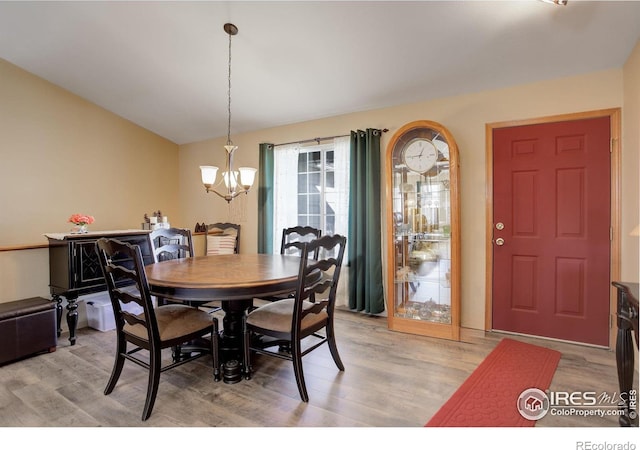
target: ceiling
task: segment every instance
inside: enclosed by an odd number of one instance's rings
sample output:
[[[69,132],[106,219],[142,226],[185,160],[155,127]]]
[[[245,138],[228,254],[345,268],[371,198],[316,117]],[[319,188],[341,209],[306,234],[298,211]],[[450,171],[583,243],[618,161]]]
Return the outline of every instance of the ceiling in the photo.
[[[66,2],[0,1],[0,57],[176,143],[181,144],[226,135],[228,35],[223,31],[223,23],[233,22],[240,31],[232,40],[232,134],[355,112],[621,67],[640,38],[640,1],[570,1],[563,7],[532,0],[521,1],[354,1],[194,1],[129,2],[125,1],[84,1]]]

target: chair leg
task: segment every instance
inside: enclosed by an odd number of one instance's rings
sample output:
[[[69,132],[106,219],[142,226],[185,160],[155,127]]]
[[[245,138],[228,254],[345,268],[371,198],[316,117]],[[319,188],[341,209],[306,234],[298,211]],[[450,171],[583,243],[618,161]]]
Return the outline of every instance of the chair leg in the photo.
[[[172,347],[172,358],[173,362],[179,362],[182,357],[182,347],[178,345],[179,346],[176,346]]]
[[[150,352],[149,376],[146,400],[142,415],[142,420],[144,421],[148,419],[153,409],[158,389],[161,370],[161,359],[160,350]]]
[[[212,348],[213,369],[214,381],[221,381],[221,367],[219,351],[219,330],[218,319],[214,317],[213,320],[213,331],[211,336]]]
[[[304,378],[302,363],[301,350],[301,346],[300,341],[301,340],[297,339],[291,342],[292,359],[296,381],[300,396],[303,402],[308,402],[309,399]]]
[[[332,323],[329,323],[326,328],[327,332],[327,339],[329,348],[333,359],[336,365],[340,371],[344,371],[345,369],[340,357],[338,351],[335,339],[334,331]]]
[[[291,343],[288,341],[287,341],[279,344],[278,348],[280,352],[287,353],[291,354]]]
[[[251,349],[250,351],[251,332],[247,328],[246,322],[243,318],[243,347],[244,371],[244,376],[246,380],[250,380],[252,375],[252,370],[250,357]]]
[[[105,389],[104,394],[107,395],[111,393],[115,387],[120,376],[124,365],[125,359],[123,355],[126,351],[127,345],[126,340],[118,334],[117,341],[117,347],[116,354],[112,371],[110,378]]]

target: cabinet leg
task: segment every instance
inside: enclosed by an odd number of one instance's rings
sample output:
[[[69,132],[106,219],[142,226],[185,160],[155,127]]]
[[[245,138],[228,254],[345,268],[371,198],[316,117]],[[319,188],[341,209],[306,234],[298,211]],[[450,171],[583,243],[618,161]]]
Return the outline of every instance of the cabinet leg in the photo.
[[[69,330],[69,339],[71,346],[75,345],[76,341],[76,332],[78,321],[78,314],[77,307],[78,309],[77,301],[77,297],[73,297],[71,298],[67,298],[68,302],[67,307],[67,322]]]
[[[62,314],[63,316],[62,298],[61,296],[57,294],[53,294],[52,296],[54,301],[56,302],[56,308],[57,330],[57,337],[60,337],[62,330],[61,326]]]
[[[637,411],[635,407],[636,403],[637,395],[633,390],[634,359],[634,352],[631,331],[629,322],[619,318],[618,323],[618,329],[616,347],[616,355],[619,385],[622,401],[619,406],[623,413],[619,419],[619,424],[624,427],[636,426],[637,422]]]

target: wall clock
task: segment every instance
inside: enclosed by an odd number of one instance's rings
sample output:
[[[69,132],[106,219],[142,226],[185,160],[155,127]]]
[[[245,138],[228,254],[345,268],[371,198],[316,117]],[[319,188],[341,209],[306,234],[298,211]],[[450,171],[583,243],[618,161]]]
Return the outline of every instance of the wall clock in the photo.
[[[408,169],[418,173],[425,173],[433,167],[438,159],[438,150],[431,140],[424,138],[415,138],[407,144],[402,153],[402,160]]]
[[[393,140],[393,153],[396,164],[401,164],[409,171],[430,177],[437,175],[442,169],[448,169],[449,155],[449,133],[435,122],[425,121],[417,121],[406,125],[397,132]]]

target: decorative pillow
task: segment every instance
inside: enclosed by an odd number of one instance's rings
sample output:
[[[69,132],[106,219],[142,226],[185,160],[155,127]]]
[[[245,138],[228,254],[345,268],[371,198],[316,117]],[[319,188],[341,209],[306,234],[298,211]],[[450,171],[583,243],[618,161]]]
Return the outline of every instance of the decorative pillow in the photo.
[[[237,229],[233,228],[231,228],[223,229],[214,227],[209,230],[209,233],[214,234],[222,234],[232,236],[237,236]]]
[[[207,255],[230,254],[235,254],[236,237],[229,235],[217,235],[215,236],[207,236]]]

